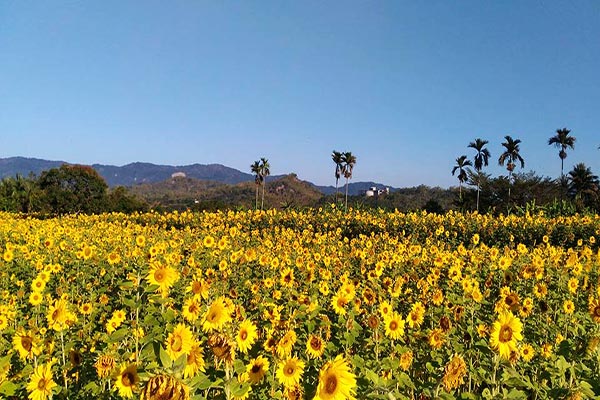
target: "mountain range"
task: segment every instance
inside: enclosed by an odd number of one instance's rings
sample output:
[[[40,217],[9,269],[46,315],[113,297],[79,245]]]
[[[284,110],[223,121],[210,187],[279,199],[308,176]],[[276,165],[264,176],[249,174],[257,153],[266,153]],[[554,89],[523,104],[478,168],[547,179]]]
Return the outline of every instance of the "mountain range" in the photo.
[[[197,164],[178,166],[162,165],[140,162],[135,162],[122,166],[95,164],[91,165],[105,180],[110,187],[122,186],[133,187],[143,184],[153,184],[168,180],[175,174],[203,181],[211,181],[233,185],[245,182],[254,182],[254,176],[236,169],[219,164]],[[8,158],[0,158],[0,178],[14,177],[18,174],[24,176],[31,174],[38,175],[43,171],[53,168],[57,168],[64,164],[71,164],[64,161],[54,161],[42,159],[21,157],[10,157]],[[348,194],[353,195],[358,195],[372,187],[383,188],[387,185],[373,182],[351,182],[348,186]],[[321,186],[306,182],[320,192],[326,195],[335,193],[335,186]],[[269,176],[267,181],[279,180],[286,175]],[[340,180],[340,192],[343,192],[343,180]],[[390,187],[390,192],[398,189]]]

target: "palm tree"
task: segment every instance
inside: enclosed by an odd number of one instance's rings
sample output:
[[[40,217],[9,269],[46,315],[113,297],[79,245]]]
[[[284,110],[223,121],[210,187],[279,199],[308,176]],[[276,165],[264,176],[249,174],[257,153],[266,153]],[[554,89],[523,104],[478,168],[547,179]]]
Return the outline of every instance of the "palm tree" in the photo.
[[[270,175],[270,165],[267,158],[261,158],[260,163],[260,167],[259,167],[262,185],[262,187],[261,210],[263,209],[264,205],[264,197],[266,182],[266,177]]]
[[[488,162],[491,155],[488,149],[485,148],[485,145],[489,143],[488,141],[477,138],[475,141],[470,143],[467,147],[474,148],[477,152],[474,159],[474,169],[478,172],[478,178],[484,166],[488,166]],[[479,211],[480,187],[480,182],[477,178],[477,211]]]
[[[357,159],[355,155],[350,152],[343,152],[342,155],[342,167],[341,172],[346,179],[345,198],[345,208],[347,211],[348,193],[348,181],[352,178],[353,168],[356,163]]]
[[[501,155],[498,161],[500,166],[504,166],[505,162],[507,162],[507,169],[509,173],[509,188],[508,197],[510,201],[510,198],[512,177],[512,173],[516,165],[515,162],[519,161],[521,165],[521,168],[524,168],[524,160],[520,154],[519,144],[521,143],[521,140],[519,139],[514,140],[512,137],[507,135],[505,138],[506,141],[501,144],[506,149]]]
[[[262,177],[260,173],[260,161],[256,161],[250,166],[251,170],[251,171],[254,175],[255,179],[255,211],[258,207],[258,193],[259,185],[260,187],[262,181]]]
[[[468,177],[467,172],[469,171],[468,166],[472,166],[471,160],[468,160],[466,155],[463,155],[456,159],[456,164],[452,170],[452,175],[454,176],[456,171],[459,171],[458,175],[459,185],[459,196],[462,201],[462,184],[467,181]]]
[[[578,163],[568,174],[568,194],[574,198],[580,198],[587,205],[594,201],[598,195],[600,182],[597,176],[593,174],[590,168],[583,163]]]
[[[337,205],[338,199],[338,183],[341,176],[342,170],[343,161],[343,157],[342,153],[334,150],[332,153],[332,159],[333,161],[336,165],[335,173],[336,183],[336,189],[335,202]]]
[[[561,182],[564,182],[564,160],[567,156],[566,150],[569,147],[574,150],[574,145],[576,138],[572,136],[569,136],[570,130],[566,128],[556,130],[556,135],[548,139],[548,145],[553,145],[557,148],[560,148],[559,155],[561,162]]]

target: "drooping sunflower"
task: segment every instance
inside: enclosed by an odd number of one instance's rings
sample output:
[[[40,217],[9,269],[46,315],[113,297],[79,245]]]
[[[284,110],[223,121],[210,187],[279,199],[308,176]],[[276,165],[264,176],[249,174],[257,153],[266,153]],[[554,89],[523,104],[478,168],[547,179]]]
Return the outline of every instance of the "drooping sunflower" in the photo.
[[[192,332],[189,327],[185,325],[180,323],[174,329],[168,336],[165,344],[166,350],[169,356],[173,360],[177,360],[181,356],[185,354],[189,354],[193,344],[194,344],[194,340]]]
[[[27,331],[22,328],[19,328],[13,337],[13,348],[18,352],[21,359],[26,359],[27,357],[31,357],[39,355],[42,352],[35,337],[31,331]]]
[[[198,371],[205,372],[205,362],[203,356],[203,350],[198,342],[194,341],[188,354],[187,355],[186,364],[184,370],[184,378],[190,378],[196,375]]]
[[[246,319],[241,323],[236,336],[236,341],[238,348],[242,353],[246,354],[250,349],[255,342],[258,336],[256,327],[252,321]]]
[[[286,387],[293,387],[299,384],[303,374],[304,370],[305,362],[297,358],[293,357],[280,362],[277,369],[276,374],[278,381]]]
[[[190,400],[189,387],[177,379],[169,375],[160,374],[153,377],[149,380],[140,395],[140,400],[160,400],[164,399],[175,400]]]
[[[400,368],[405,371],[408,371],[412,363],[413,359],[413,355],[412,351],[408,350],[401,354],[400,359]]]
[[[211,332],[214,330],[221,330],[225,324],[231,321],[231,314],[230,310],[227,306],[223,298],[218,298],[210,305],[207,311],[203,317],[203,323],[202,327],[203,331],[207,332]]]
[[[261,381],[264,377],[268,371],[270,365],[268,359],[262,356],[258,356],[257,358],[253,359],[247,367],[246,371],[248,375],[248,379],[250,383],[255,384]]]
[[[282,358],[288,357],[291,354],[293,346],[294,346],[297,340],[297,336],[294,330],[289,330],[279,341],[277,344],[276,351],[278,355]]]
[[[52,378],[52,363],[47,364],[41,364],[34,368],[33,374],[31,376],[30,381],[27,386],[27,390],[29,393],[28,398],[31,400],[44,400],[52,395],[52,390],[56,385]]]
[[[490,346],[499,352],[500,356],[508,360],[510,357],[511,351],[517,351],[517,342],[523,339],[522,334],[522,322],[510,312],[502,312],[494,323],[490,337]]]
[[[347,399],[351,400],[355,399],[355,390],[357,385],[356,378],[347,361],[342,355],[338,355],[334,360],[326,363],[321,369],[319,373],[319,382],[314,400],[343,400]]]
[[[445,373],[442,382],[445,389],[448,392],[461,386],[464,382],[464,378],[467,373],[467,367],[465,361],[461,355],[455,354],[449,363],[445,366]]]
[[[384,318],[385,334],[392,339],[396,340],[401,338],[404,334],[405,322],[402,318],[400,314],[396,312],[392,312]]]
[[[311,334],[308,338],[306,345],[306,351],[310,358],[320,358],[324,352],[325,348],[325,343],[321,337],[313,334]]]
[[[111,373],[115,366],[115,358],[110,355],[101,355],[98,359],[94,365],[98,375],[101,378],[108,377]]]

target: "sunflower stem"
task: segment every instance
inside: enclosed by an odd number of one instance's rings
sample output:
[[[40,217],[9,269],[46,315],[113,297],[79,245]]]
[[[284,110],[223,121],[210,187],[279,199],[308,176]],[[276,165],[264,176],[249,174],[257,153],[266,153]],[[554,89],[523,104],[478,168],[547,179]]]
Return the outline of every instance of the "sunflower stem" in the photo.
[[[63,374],[63,378],[65,390],[66,391],[68,392],[67,374],[65,369],[66,361],[64,343],[64,333],[61,329],[60,339],[61,337],[61,346],[62,358]]]

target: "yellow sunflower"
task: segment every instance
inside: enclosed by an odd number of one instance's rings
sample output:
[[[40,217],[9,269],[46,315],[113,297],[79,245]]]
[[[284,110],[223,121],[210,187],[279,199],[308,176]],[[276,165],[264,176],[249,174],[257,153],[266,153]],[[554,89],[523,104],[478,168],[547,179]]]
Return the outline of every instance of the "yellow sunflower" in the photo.
[[[342,355],[338,355],[334,361],[327,362],[321,369],[319,373],[319,382],[314,400],[343,400],[347,399],[351,400],[355,399],[355,390],[357,385],[356,378],[347,362]]]
[[[215,330],[221,330],[225,324],[231,321],[231,311],[227,306],[223,298],[218,298],[210,305],[208,309],[203,318],[203,323],[202,327],[203,331],[208,332]]]
[[[41,364],[34,368],[30,381],[27,386],[27,390],[29,393],[28,398],[31,400],[44,400],[52,396],[52,389],[57,385],[52,378],[51,363],[43,365]]]
[[[600,323],[600,299],[592,299],[589,301],[588,308],[589,312],[592,318],[596,323]]]
[[[448,392],[461,386],[464,382],[464,378],[468,372],[466,364],[462,356],[458,355],[454,355],[450,362],[446,365],[445,369],[445,373],[443,377],[442,381],[444,388]]]
[[[174,329],[168,336],[166,343],[166,350],[169,356],[173,360],[177,360],[181,356],[185,354],[189,354],[193,344],[194,344],[194,340],[192,332],[189,327],[183,324],[178,324]]]
[[[194,297],[187,299],[184,303],[182,310],[182,314],[185,319],[189,322],[193,323],[198,319],[201,309],[199,301]]]
[[[158,289],[161,293],[162,297],[166,298],[170,289],[179,279],[179,273],[173,268],[168,266],[157,264],[152,267],[146,277],[147,282],[151,285],[157,285]]]
[[[294,330],[289,330],[279,341],[277,344],[276,351],[278,355],[282,358],[288,357],[292,353],[292,349],[295,344],[297,340],[297,336]]]
[[[137,390],[137,386],[139,382],[139,377],[137,373],[137,368],[135,364],[131,364],[129,365],[122,365],[118,372],[114,375],[115,381],[115,390],[118,390],[120,397],[131,398],[133,397],[133,392]]]
[[[190,378],[195,376],[199,370],[200,371],[205,372],[205,364],[203,350],[198,342],[194,341],[188,354],[187,355],[186,364],[184,370],[184,378]]]
[[[316,335],[310,334],[308,338],[306,345],[306,353],[312,358],[320,358],[324,352],[325,348],[325,344],[322,338]]]
[[[250,383],[254,384],[260,382],[264,377],[268,371],[270,365],[268,359],[262,356],[258,356],[257,358],[253,359],[247,367],[246,371],[248,375],[248,379]]]
[[[27,357],[31,357],[39,355],[42,352],[34,336],[31,331],[26,331],[22,328],[19,328],[15,334],[13,338],[13,348],[18,352],[21,359],[26,359]]]
[[[535,351],[533,347],[530,344],[526,343],[521,346],[520,353],[522,357],[525,362],[529,362],[534,356],[535,355]]]
[[[236,336],[236,342],[240,351],[244,354],[248,352],[258,337],[257,330],[256,326],[249,320],[244,320],[240,325],[238,332]]]
[[[523,339],[522,334],[522,322],[510,312],[504,312],[499,315],[498,320],[494,322],[490,338],[490,343],[491,347],[499,352],[500,356],[508,360],[510,357],[511,351],[517,351],[517,342]]]
[[[404,334],[405,321],[402,318],[398,312],[392,312],[385,317],[384,318],[385,330],[385,334],[392,339],[396,340],[401,338]]]
[[[289,358],[284,361],[279,362],[276,374],[278,381],[286,387],[293,387],[299,384],[304,370],[305,362],[297,358]]]

